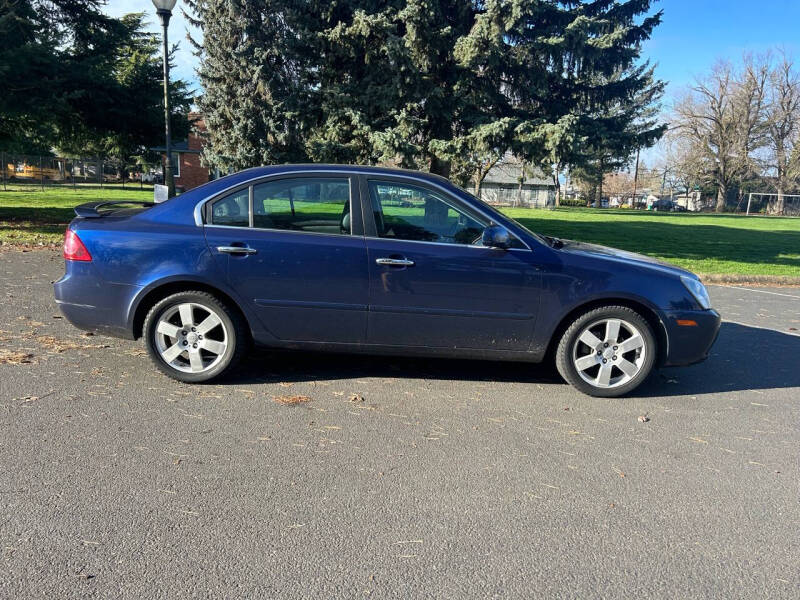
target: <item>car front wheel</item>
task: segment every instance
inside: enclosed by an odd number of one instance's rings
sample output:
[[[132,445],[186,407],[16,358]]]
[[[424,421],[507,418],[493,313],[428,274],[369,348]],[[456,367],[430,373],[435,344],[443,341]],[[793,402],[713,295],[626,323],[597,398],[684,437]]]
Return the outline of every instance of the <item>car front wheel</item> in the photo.
[[[651,372],[657,355],[656,341],[650,325],[639,313],[627,307],[619,306],[607,306],[591,310],[578,317],[564,333],[559,343],[556,355],[556,366],[563,378],[581,392],[598,397],[616,397],[629,393],[641,384]]]
[[[152,307],[145,319],[143,330],[148,353],[159,370],[177,380],[189,383],[205,382],[219,377],[230,371],[242,357],[246,343],[246,330],[241,317],[213,295],[199,291],[188,291],[174,294],[165,298]]]

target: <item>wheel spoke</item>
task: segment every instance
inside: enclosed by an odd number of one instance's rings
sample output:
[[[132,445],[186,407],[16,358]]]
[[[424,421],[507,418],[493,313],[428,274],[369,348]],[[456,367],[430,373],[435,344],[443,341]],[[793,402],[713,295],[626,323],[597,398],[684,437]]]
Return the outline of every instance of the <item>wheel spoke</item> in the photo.
[[[171,363],[173,361],[184,351],[184,347],[180,343],[176,343],[161,353],[163,357],[167,363]]]
[[[579,371],[583,371],[594,366],[598,364],[598,356],[594,353],[579,358],[574,361],[575,366]]]
[[[635,364],[625,359],[622,359],[615,364],[624,373],[629,377],[635,376],[639,369]]]
[[[579,340],[593,349],[600,345],[603,342],[587,329],[587,330],[583,332],[579,338]]]
[[[609,319],[606,323],[606,329],[605,342],[612,344],[616,342],[619,336],[619,334],[621,323],[618,319]]]
[[[200,347],[214,354],[219,355],[223,354],[226,348],[226,344],[222,342],[217,341],[208,339],[205,339],[200,342]]]
[[[199,351],[193,350],[188,352],[192,372],[198,372],[203,370],[203,361]]]
[[[635,335],[632,337],[627,339],[620,344],[619,343],[618,353],[623,353],[638,349],[644,347],[644,342],[641,336]]]
[[[208,331],[212,330],[215,327],[220,324],[221,321],[217,315],[211,312],[196,328],[198,333],[202,335],[206,335]]]
[[[181,322],[184,327],[190,327],[194,325],[193,316],[193,310],[191,305],[187,303],[188,304],[181,304],[179,307],[179,311],[181,319]]]
[[[179,327],[170,323],[166,321],[159,321],[157,328],[157,332],[172,338],[176,338],[180,329]]]
[[[601,366],[597,378],[597,385],[607,387],[610,383],[612,368],[611,363],[601,364]]]

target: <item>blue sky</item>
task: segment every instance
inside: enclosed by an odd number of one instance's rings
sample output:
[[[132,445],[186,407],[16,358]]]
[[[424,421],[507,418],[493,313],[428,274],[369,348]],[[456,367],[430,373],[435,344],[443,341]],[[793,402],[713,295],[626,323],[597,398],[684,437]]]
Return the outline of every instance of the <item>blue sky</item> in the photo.
[[[800,60],[800,0],[663,0],[654,6],[664,11],[663,21],[643,48],[643,55],[657,63],[656,76],[669,82],[669,92],[673,93],[691,82],[694,77],[708,71],[716,59],[725,58],[736,61],[746,52],[759,54],[780,45]]]
[[[706,72],[718,58],[738,60],[744,52],[761,53],[777,46],[783,46],[800,60],[800,0],[663,0],[655,3],[654,10],[664,9],[663,23],[655,31],[652,38],[644,45],[643,54],[657,64],[656,76],[669,82],[667,105],[670,96],[692,81],[692,77]],[[170,38],[181,46],[173,73],[177,77],[196,82],[194,71],[197,63],[185,38],[191,28],[180,13],[181,0],[179,0],[170,27]],[[110,0],[104,10],[115,17],[130,12],[146,12],[151,15],[151,29],[157,31],[160,27],[150,0]]]

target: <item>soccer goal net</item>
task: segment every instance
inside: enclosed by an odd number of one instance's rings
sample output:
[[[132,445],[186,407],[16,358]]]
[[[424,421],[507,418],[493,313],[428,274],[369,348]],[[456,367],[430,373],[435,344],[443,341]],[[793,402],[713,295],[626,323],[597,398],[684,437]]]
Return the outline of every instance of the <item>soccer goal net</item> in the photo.
[[[800,216],[800,194],[784,194],[780,197],[777,193],[769,192],[752,192],[747,195],[746,200],[739,208],[741,212],[752,215],[755,214],[762,214],[792,216]]]

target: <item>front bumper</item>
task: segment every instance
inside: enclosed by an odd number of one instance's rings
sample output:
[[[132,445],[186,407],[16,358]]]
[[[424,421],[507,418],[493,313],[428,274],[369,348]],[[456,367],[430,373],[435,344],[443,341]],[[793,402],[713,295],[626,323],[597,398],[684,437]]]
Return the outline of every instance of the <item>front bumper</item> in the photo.
[[[667,354],[663,366],[681,366],[693,364],[703,361],[708,357],[710,350],[717,338],[721,324],[721,317],[714,309],[709,310],[687,311],[675,311],[667,313],[664,323],[667,332],[668,344]],[[696,323],[696,325],[680,325],[679,321]]]

